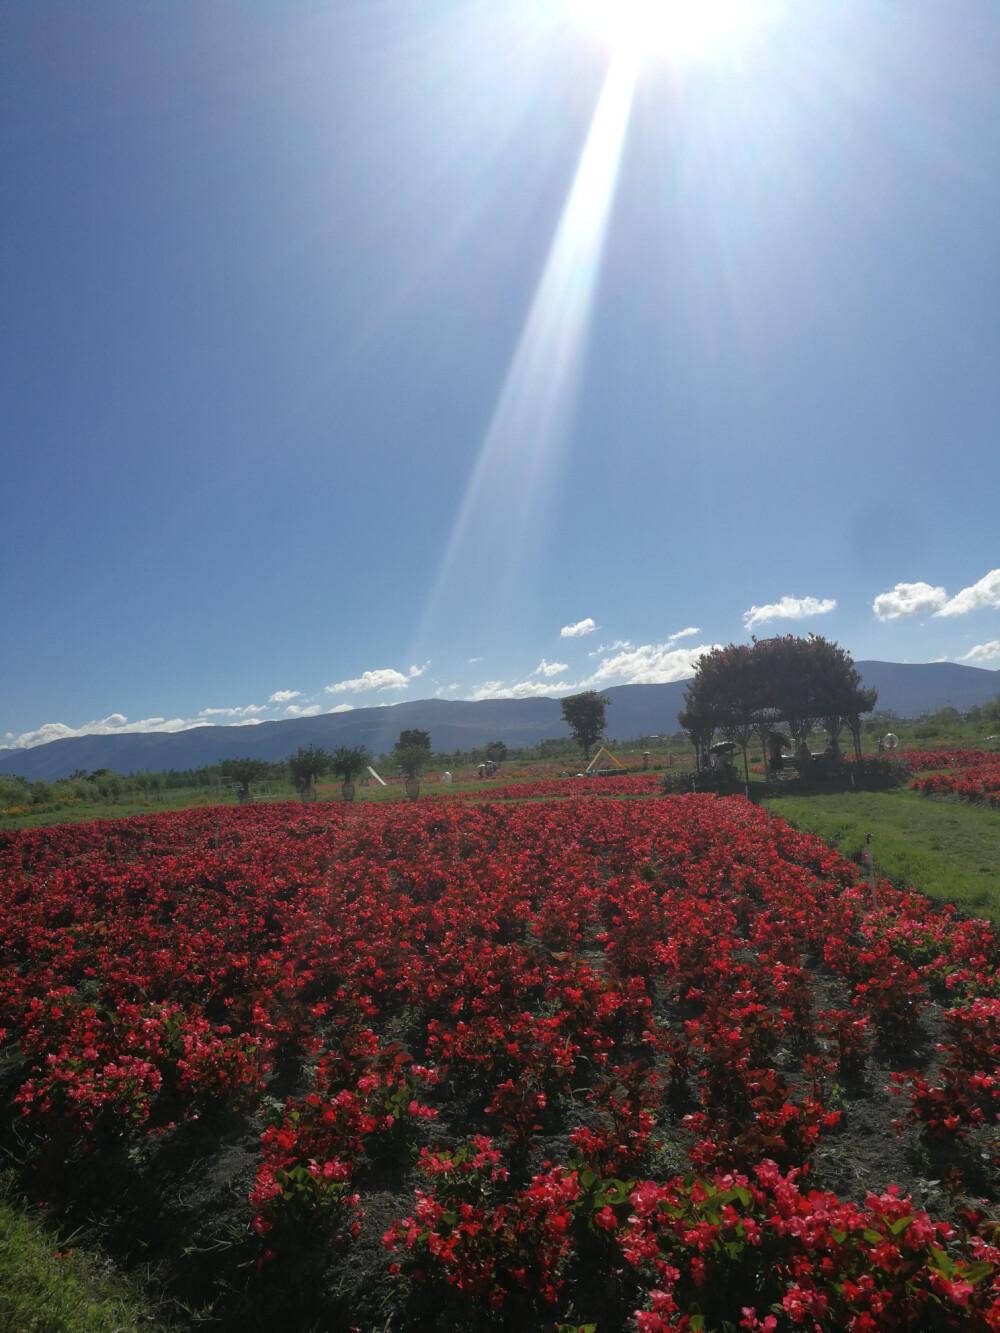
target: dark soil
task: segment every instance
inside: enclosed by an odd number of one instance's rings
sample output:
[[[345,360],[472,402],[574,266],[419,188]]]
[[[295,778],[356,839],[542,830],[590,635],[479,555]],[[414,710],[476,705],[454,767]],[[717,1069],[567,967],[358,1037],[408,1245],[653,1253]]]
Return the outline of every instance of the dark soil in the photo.
[[[53,1219],[110,1255],[122,1270],[144,1277],[163,1302],[164,1320],[181,1329],[312,1331],[354,1329],[366,1332],[427,1329],[552,1328],[551,1321],[534,1324],[521,1311],[507,1319],[418,1290],[413,1294],[392,1276],[381,1238],[391,1221],[412,1212],[415,1177],[411,1161],[359,1164],[355,1180],[365,1213],[360,1239],[340,1248],[328,1237],[306,1236],[274,1264],[261,1263],[262,1244],[251,1230],[249,1201],[267,1114],[282,1105],[276,1098],[252,1117],[220,1121],[193,1119],[156,1127],[134,1146],[52,1144],[40,1152],[25,1144],[14,1095],[26,1072],[22,1058],[8,1048],[0,1059],[0,1108],[4,1134],[29,1199],[45,1203]],[[945,1035],[940,1005],[929,1001],[912,1031],[889,1047],[874,1049],[862,1076],[827,1088],[828,1103],[842,1112],[840,1125],[826,1134],[809,1167],[808,1184],[857,1200],[896,1183],[936,1217],[948,1216],[958,1180],[963,1195],[990,1209],[997,1199],[997,1175],[988,1146],[996,1128],[980,1127],[956,1148],[929,1143],[907,1119],[908,1099],[890,1092],[892,1071],[937,1069],[937,1044]],[[629,1274],[583,1256],[577,1262],[574,1280],[581,1320],[599,1312],[601,1333],[626,1328],[637,1295]],[[546,1162],[567,1162],[570,1129],[593,1121],[586,1066],[580,1065],[575,1098],[554,1108],[523,1170],[534,1173]],[[449,1143],[478,1132],[497,1135],[481,1097],[442,1084],[432,1097],[440,1117],[427,1125],[426,1143]],[[663,1144],[648,1174],[660,1178],[689,1169],[686,1151],[694,1140],[681,1119],[698,1105],[694,1085],[678,1098],[664,1101],[658,1113]],[[845,986],[820,965],[811,969],[814,1010],[850,1007]],[[777,1051],[774,1064],[791,1082],[801,1070],[800,1052]],[[658,1020],[678,1028],[684,1016],[660,1003]]]

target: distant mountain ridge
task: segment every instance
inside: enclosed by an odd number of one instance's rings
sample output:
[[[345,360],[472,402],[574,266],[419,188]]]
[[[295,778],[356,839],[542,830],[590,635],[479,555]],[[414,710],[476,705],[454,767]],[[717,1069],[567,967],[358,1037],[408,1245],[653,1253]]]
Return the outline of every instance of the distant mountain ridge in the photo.
[[[473,701],[410,700],[386,707],[360,708],[348,712],[260,723],[255,726],[207,726],[174,733],[153,732],[67,738],[28,749],[0,749],[0,772],[53,781],[79,770],[109,769],[121,773],[199,768],[227,758],[249,756],[277,762],[302,746],[365,745],[376,754],[390,751],[402,730],[414,728],[429,731],[436,752],[467,751],[496,739],[510,746],[531,746],[545,739],[568,736],[559,697]],[[878,689],[878,709],[895,711],[900,717],[915,717],[949,705],[961,711],[992,700],[1000,691],[1000,672],[949,663],[905,664],[861,660],[855,664],[867,686]],[[620,739],[675,732],[687,681],[612,687],[602,691],[612,702],[608,715],[608,734]]]

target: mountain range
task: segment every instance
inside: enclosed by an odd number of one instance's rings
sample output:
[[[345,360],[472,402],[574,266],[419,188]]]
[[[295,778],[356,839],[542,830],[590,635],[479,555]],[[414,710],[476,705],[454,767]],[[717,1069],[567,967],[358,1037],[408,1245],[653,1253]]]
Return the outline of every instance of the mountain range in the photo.
[[[123,733],[65,738],[27,749],[0,749],[0,772],[35,779],[56,780],[79,770],[109,769],[119,773],[199,768],[230,758],[248,756],[275,762],[310,744],[326,747],[364,745],[376,755],[390,751],[403,729],[427,730],[436,752],[468,751],[496,739],[512,747],[537,745],[541,740],[568,736],[559,698],[536,697],[523,699],[497,699],[474,702],[427,699],[313,717],[264,722],[254,726],[204,726],[178,732]],[[1000,672],[950,663],[909,664],[863,661],[855,664],[866,686],[878,689],[878,709],[911,719],[950,704],[961,712],[1000,695]],[[628,738],[675,733],[687,681],[662,684],[632,684],[601,691],[610,701],[608,735],[625,742]]]

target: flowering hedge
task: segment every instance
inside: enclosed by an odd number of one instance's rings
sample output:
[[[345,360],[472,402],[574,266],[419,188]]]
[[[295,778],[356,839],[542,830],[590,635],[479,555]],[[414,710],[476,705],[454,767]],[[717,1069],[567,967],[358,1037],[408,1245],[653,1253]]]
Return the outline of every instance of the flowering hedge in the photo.
[[[1000,1055],[1000,946],[992,928],[882,883],[875,910],[853,864],[738,798],[593,799],[595,779],[556,801],[223,808],[0,835],[0,1034],[3,1054],[20,1061],[19,1136],[93,1155],[159,1141],[185,1120],[256,1126],[260,1152],[244,1218],[265,1283],[317,1238],[336,1267],[370,1234],[369,1192],[392,1178],[394,1220],[378,1225],[393,1318],[403,1321],[427,1293],[439,1309],[522,1327],[580,1326],[599,1314],[602,1329],[1000,1329],[1000,1255],[991,1211]],[[952,1214],[935,1218],[888,1179],[866,1195],[842,1198],[821,1183],[823,1153],[845,1132],[843,1088],[897,1051],[888,1091],[872,1090],[916,1147],[951,1154]],[[912,1038],[932,1016],[941,1027],[937,1053],[920,1062]]]

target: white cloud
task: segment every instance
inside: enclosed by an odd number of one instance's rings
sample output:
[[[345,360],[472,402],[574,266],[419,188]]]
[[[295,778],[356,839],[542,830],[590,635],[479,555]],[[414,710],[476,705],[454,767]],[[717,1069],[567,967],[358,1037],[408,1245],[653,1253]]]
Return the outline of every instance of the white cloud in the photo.
[[[269,698],[268,702],[275,705],[286,703],[294,699],[301,697],[301,692],[292,690],[277,690]]]
[[[976,583],[962,590],[949,600],[935,613],[939,616],[962,615],[974,610],[983,609],[1000,609],[1000,569],[993,569]]]
[[[263,705],[249,705],[244,707],[225,707],[207,708],[200,710],[198,716],[202,718],[216,717],[241,718],[252,718],[261,713],[268,710]]]
[[[1000,659],[1000,640],[993,640],[985,643],[976,645],[961,657],[954,659],[959,662],[970,662],[975,663],[992,661]]]
[[[754,625],[777,619],[800,619],[810,616],[829,613],[835,609],[837,604],[834,599],[818,599],[811,597],[799,598],[784,596],[776,603],[759,606],[753,605],[743,616],[745,628],[749,631]]]
[[[338,682],[325,687],[325,693],[382,691],[389,689],[402,689],[407,687],[409,681],[423,675],[428,663],[421,667],[412,664],[407,674],[391,668],[386,668],[364,671],[360,677]]]
[[[568,664],[550,663],[543,658],[538,667],[531,673],[534,677],[539,675],[549,678],[556,676],[560,674],[568,669]]]
[[[889,592],[878,595],[873,602],[873,611],[880,620],[885,621],[926,612],[932,612],[943,606],[946,600],[946,593],[944,587],[936,587],[923,582],[899,583]]]
[[[588,652],[588,657],[599,657],[605,654],[616,652],[622,650],[631,650],[634,646],[628,639],[619,639],[607,644],[599,644],[598,647]]]
[[[484,660],[483,656],[476,656],[468,659],[467,662],[468,665],[473,665],[478,663]]]
[[[670,635],[667,642],[672,643],[682,638],[693,636],[700,634],[701,630],[696,627],[689,627]]]
[[[6,733],[6,748],[17,749],[26,749],[58,740],[93,735],[109,735],[148,732],[176,732],[212,724],[201,718],[187,720],[176,718],[168,720],[161,717],[148,718],[129,723],[124,715],[116,713],[99,720],[93,720],[77,728],[61,723],[47,723],[34,730],[17,735]]]
[[[545,696],[549,696],[556,692],[567,692],[575,687],[565,682],[551,683],[527,680],[510,685],[502,681],[487,681],[476,687],[470,697],[472,701],[481,701],[489,699],[523,698]]]
[[[460,687],[458,683],[452,683],[445,686],[439,686],[435,691],[434,697],[439,698],[457,691]]]
[[[622,683],[636,684],[667,683],[687,679],[694,675],[701,655],[720,645],[702,645],[686,648],[676,648],[669,640],[666,644],[634,646],[622,641],[609,647],[620,650],[601,660],[592,674],[577,684],[570,683],[562,679],[558,681],[530,679],[513,684],[500,680],[487,681],[477,686],[469,697],[474,701],[489,699],[551,696],[571,691]],[[531,676],[539,676],[539,668]]]
[[[694,675],[701,656],[712,650],[713,645],[701,645],[689,648],[675,648],[668,644],[644,645],[622,651],[602,661],[592,675],[582,684],[587,687],[619,681],[634,684],[668,683],[686,679]]]
[[[561,628],[560,633],[560,637],[567,638],[581,637],[594,631],[596,627],[594,620],[588,617],[574,624],[567,625]]]
[[[330,714],[344,713],[354,710],[354,706],[347,703],[342,703],[335,706],[326,711]]]
[[[321,711],[321,705],[317,704],[306,706],[290,704],[284,710],[286,716],[291,717],[310,717],[318,715]],[[350,709],[351,705],[343,705],[340,707]]]

